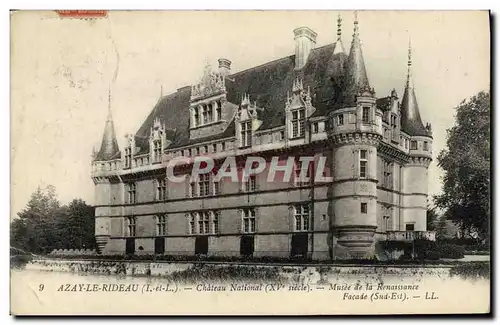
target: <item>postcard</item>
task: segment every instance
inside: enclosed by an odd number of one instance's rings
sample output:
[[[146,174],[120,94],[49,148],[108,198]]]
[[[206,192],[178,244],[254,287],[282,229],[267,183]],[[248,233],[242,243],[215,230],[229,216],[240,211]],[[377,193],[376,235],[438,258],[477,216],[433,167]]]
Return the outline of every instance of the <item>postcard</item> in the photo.
[[[11,10],[11,192],[10,245],[11,315],[322,315],[490,314],[491,161],[490,136],[490,12],[482,11],[218,11]]]

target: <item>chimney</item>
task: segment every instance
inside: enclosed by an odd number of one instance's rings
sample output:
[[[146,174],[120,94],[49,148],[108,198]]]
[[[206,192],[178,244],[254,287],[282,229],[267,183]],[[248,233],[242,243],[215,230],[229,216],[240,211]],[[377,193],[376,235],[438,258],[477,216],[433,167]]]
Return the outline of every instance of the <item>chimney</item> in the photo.
[[[308,57],[311,51],[314,47],[316,43],[316,39],[317,35],[314,31],[307,27],[304,26],[297,28],[293,31],[295,36],[295,69],[300,70],[306,65]]]
[[[229,75],[231,71],[231,61],[227,59],[223,58],[219,58],[221,59],[218,59],[219,67],[219,73],[223,76],[225,77]]]

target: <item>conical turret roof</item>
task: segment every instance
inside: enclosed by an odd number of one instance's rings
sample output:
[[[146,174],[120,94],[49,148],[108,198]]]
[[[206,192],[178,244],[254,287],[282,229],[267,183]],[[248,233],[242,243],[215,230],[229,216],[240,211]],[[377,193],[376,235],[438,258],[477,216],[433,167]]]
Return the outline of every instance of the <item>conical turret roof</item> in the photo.
[[[337,104],[339,105],[348,106],[353,105],[356,101],[356,97],[362,90],[371,90],[369,83],[361,48],[361,42],[359,36],[357,14],[355,15],[353,39],[345,67],[342,93]]]
[[[428,130],[424,126],[422,122],[412,80],[411,67],[412,63],[411,56],[411,44],[408,51],[408,68],[407,79],[403,97],[401,104],[401,129],[410,135],[415,136],[428,136]]]
[[[111,101],[111,97],[109,94],[108,113],[107,119],[106,121],[102,139],[101,146],[99,151],[95,157],[94,161],[104,161],[111,160],[119,152],[119,148],[115,133],[113,121],[112,117],[110,99]]]

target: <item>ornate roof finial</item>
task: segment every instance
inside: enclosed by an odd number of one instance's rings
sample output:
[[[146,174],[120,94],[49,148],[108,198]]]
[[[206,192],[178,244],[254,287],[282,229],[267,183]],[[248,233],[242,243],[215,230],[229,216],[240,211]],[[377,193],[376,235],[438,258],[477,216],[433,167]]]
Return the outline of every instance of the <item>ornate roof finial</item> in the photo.
[[[337,25],[337,40],[340,40],[341,38],[341,29],[342,19],[340,14],[338,14]]]
[[[109,84],[108,89],[108,112],[107,121],[112,121],[111,104],[111,84]]]
[[[242,108],[243,107],[246,107],[250,105],[250,102],[248,94],[245,93],[243,96],[241,103]]]
[[[341,31],[341,27],[342,19],[340,15],[341,14],[338,14],[337,25],[337,40],[336,40],[334,49],[333,54],[345,53],[344,48],[342,42]]]
[[[412,54],[411,41],[411,37],[409,37],[408,55],[407,70],[407,85],[408,87],[412,87],[413,86],[412,83],[411,68],[412,64]]]
[[[354,26],[353,41],[355,40],[359,40],[359,35],[358,18],[358,13],[356,10],[354,13]]]

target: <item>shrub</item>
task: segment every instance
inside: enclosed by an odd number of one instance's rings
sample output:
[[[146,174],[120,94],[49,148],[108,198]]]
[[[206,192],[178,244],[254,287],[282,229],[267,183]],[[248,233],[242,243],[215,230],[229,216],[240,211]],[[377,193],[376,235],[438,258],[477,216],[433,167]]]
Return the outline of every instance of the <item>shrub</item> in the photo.
[[[464,247],[458,245],[450,244],[445,244],[437,243],[436,247],[439,254],[441,258],[446,258],[459,259],[464,257],[464,253],[465,251]]]

